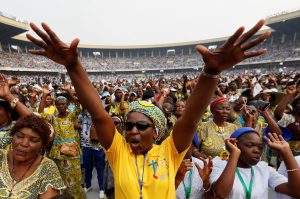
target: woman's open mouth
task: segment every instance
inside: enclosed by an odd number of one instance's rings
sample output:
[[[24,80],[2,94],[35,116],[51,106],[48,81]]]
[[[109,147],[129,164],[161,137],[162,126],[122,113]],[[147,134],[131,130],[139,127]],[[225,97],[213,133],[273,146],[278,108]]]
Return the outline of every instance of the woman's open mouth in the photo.
[[[129,142],[131,146],[131,147],[135,149],[139,147],[140,143],[138,139],[134,138],[130,138]]]

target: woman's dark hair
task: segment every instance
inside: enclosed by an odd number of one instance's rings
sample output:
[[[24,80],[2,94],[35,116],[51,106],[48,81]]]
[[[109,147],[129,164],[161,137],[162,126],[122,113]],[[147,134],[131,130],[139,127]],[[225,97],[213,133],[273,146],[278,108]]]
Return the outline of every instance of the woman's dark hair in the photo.
[[[16,122],[11,131],[10,134],[12,136],[17,132],[23,128],[29,128],[33,130],[34,132],[38,133],[42,140],[43,144],[43,146],[47,147],[49,144],[50,140],[50,136],[51,132],[49,124],[43,119],[38,116],[32,114],[21,118]]]

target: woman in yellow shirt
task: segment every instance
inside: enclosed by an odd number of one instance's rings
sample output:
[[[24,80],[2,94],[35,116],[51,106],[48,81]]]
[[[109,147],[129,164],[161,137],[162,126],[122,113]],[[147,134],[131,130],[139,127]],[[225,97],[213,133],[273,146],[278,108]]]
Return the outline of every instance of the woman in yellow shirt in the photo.
[[[247,58],[264,54],[266,50],[247,51],[251,48],[257,45],[269,37],[270,32],[265,33],[252,40],[246,41],[252,36],[263,26],[264,22],[262,19],[250,30],[243,35],[244,27],[239,28],[228,40],[225,44],[219,47],[212,52],[203,46],[197,46],[196,49],[203,57],[205,66],[192,93],[188,99],[185,111],[181,117],[176,123],[170,136],[160,145],[154,145],[153,142],[160,137],[160,133],[155,121],[146,114],[146,110],[153,111],[159,115],[160,113],[154,105],[142,102],[133,106],[128,115],[126,121],[126,131],[128,143],[116,130],[113,121],[102,105],[101,101],[97,92],[94,88],[83,68],[79,59],[77,51],[78,39],[73,40],[70,46],[68,46],[60,40],[54,32],[44,23],[42,23],[44,32],[31,22],[30,27],[38,34],[41,40],[35,38],[27,33],[27,38],[41,48],[41,50],[31,50],[31,54],[41,55],[49,58],[56,62],[65,66],[73,83],[80,101],[87,110],[91,113],[94,125],[101,144],[106,151],[107,156],[115,177],[115,197],[119,199],[122,198],[175,198],[175,175],[186,152],[192,142],[197,125],[213,94],[219,78],[222,71],[227,69]]]

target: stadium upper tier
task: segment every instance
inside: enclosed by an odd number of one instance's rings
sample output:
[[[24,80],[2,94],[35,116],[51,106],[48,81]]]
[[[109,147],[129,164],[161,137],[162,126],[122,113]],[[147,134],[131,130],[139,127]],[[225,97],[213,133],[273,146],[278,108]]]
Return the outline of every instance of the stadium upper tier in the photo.
[[[81,57],[82,65],[89,71],[103,71],[126,70],[139,69],[137,70],[157,69],[192,68],[200,68],[203,66],[203,62],[200,56],[195,52],[191,52],[190,54],[175,54],[169,53],[168,55],[154,56],[147,56],[123,57],[106,57],[99,55],[94,55],[87,57]],[[287,61],[300,59],[300,40],[283,40],[279,38],[273,38],[273,39],[264,43],[259,47],[268,49],[268,53],[262,56],[253,58],[241,64],[263,62]],[[11,51],[2,51],[0,54],[0,65],[3,67],[8,67],[20,69],[24,68],[31,69],[41,69],[58,70],[64,68],[43,57],[32,55],[28,53],[15,52]]]
[[[201,58],[195,50],[195,44],[201,44],[206,46],[210,49],[213,49],[222,44],[227,37],[222,38],[218,38],[202,41],[196,41],[172,44],[144,46],[110,46],[88,45],[81,45],[79,48],[79,53],[84,66],[89,71],[104,71],[133,70],[191,68],[200,68],[204,65]],[[16,35],[28,31],[28,24],[17,21],[6,17],[0,16],[0,65],[3,67],[9,67],[20,70],[27,69],[61,70],[63,68],[44,58],[35,56],[28,54],[28,49],[37,48],[22,36]],[[267,62],[297,60],[300,58],[300,11],[293,11],[295,12],[286,13],[277,16],[273,16],[267,19],[266,25],[271,28],[273,32],[271,37],[259,47],[268,49],[268,53],[262,56],[248,60],[244,64],[260,62]]]

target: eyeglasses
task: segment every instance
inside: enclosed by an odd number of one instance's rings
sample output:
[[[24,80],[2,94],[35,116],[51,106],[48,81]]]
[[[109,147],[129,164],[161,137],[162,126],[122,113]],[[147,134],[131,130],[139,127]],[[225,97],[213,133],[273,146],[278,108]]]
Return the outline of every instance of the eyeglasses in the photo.
[[[139,121],[137,122],[126,122],[124,123],[125,127],[125,130],[128,131],[132,130],[134,126],[140,131],[143,131],[152,126],[151,124],[145,121]]]

